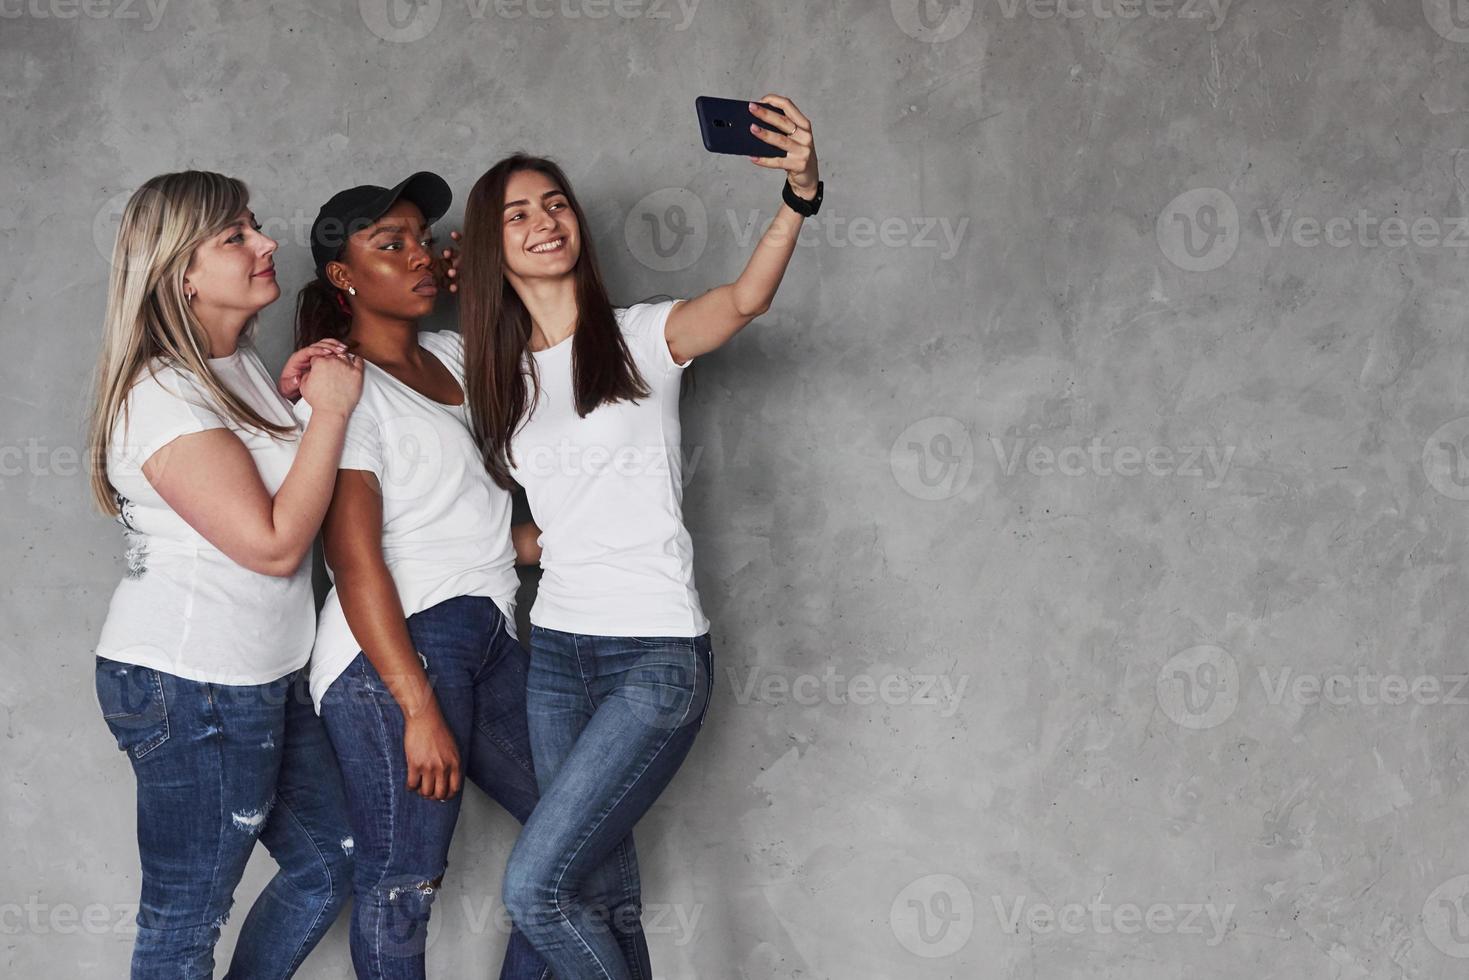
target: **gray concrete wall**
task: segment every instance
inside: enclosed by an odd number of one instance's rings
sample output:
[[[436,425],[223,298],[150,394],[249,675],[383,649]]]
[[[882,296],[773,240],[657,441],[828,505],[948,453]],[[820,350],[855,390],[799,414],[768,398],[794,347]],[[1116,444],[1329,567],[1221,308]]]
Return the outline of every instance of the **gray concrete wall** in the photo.
[[[1469,6],[1456,0],[1348,2],[1175,0],[903,0],[810,4],[713,0],[363,0],[222,4],[128,0],[0,0],[0,266],[3,579],[0,966],[10,976],[121,976],[138,882],[129,769],[104,730],[91,687],[91,651],[121,566],[119,529],[89,510],[78,435],[103,307],[107,245],[125,194],[153,173],[189,166],[223,170],[249,182],[290,292],[308,276],[306,228],[320,201],[339,186],[435,168],[463,195],[487,164],[515,147],[559,157],[588,204],[615,298],[692,294],[733,277],[778,199],[779,177],[698,145],[693,96],[789,94],[813,117],[828,191],[772,312],[700,366],[686,402],[687,512],[717,652],[717,699],[693,756],[639,830],[655,964],[665,978],[1453,978],[1469,964],[1469,855],[1464,842],[1469,436],[1464,279],[1469,263]],[[491,976],[503,947],[498,882],[515,826],[471,789],[435,922],[433,975]],[[312,979],[350,976],[344,919],[301,971]],[[289,302],[265,313],[259,343],[272,367],[288,353]],[[220,959],[270,865],[263,852],[250,867]]]

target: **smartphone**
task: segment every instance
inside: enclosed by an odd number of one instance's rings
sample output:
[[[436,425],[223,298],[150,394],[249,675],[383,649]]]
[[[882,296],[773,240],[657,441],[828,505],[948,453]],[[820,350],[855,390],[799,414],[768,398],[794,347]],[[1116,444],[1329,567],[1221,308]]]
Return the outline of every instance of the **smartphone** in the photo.
[[[696,97],[696,110],[704,146],[709,152],[740,155],[748,157],[786,157],[785,151],[762,140],[749,130],[752,123],[766,129],[749,109],[749,101],[705,96]],[[758,103],[763,107],[784,115],[783,111],[772,105]]]

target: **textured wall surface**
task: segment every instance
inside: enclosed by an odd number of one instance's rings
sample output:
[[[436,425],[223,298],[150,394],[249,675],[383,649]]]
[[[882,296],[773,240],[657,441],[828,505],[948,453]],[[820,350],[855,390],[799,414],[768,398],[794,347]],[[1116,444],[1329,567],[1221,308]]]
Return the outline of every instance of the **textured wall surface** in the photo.
[[[701,364],[685,401],[686,509],[718,663],[716,701],[692,757],[638,831],[655,965],[662,978],[1104,978],[1115,980],[1463,977],[1469,968],[1469,851],[1465,847],[1469,503],[1469,391],[1463,330],[1469,251],[1469,5],[1455,0],[888,0],[832,3],[714,0],[388,0],[206,4],[172,0],[0,0],[0,399],[1,632],[0,971],[30,977],[123,975],[138,884],[131,772],[103,726],[92,689],[91,652],[122,564],[120,529],[89,510],[80,431],[100,327],[109,245],[125,195],[152,174],[192,165],[245,178],[290,294],[306,279],[308,222],[330,191],[436,168],[462,197],[492,160],[518,147],[558,157],[586,202],[615,300],[693,294],[734,277],[778,201],[779,175],[701,149],[692,97],[788,94],[813,118],[828,191],[770,313]],[[505,938],[498,887],[515,824],[471,788],[436,914],[429,966],[435,976],[493,976]],[[344,917],[301,971],[308,978],[350,977]],[[284,298],[263,316],[258,344],[272,368],[288,353],[290,305]],[[257,853],[220,946],[222,963],[271,861]]]

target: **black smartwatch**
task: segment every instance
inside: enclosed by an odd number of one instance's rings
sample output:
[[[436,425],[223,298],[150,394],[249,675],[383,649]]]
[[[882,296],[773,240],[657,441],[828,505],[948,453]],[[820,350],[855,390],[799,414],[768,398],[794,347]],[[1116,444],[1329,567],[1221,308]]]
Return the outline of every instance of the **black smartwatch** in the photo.
[[[795,193],[788,179],[783,185],[783,200],[792,210],[804,217],[814,216],[818,213],[823,199],[824,183],[819,180],[814,198],[808,201],[802,198]]]

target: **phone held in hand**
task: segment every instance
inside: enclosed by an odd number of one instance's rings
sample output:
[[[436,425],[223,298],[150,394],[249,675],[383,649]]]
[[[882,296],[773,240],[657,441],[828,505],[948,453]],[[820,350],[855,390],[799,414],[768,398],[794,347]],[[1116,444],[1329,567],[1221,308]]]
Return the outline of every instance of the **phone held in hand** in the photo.
[[[752,123],[768,129],[749,110],[749,101],[705,96],[698,96],[696,100],[696,110],[704,146],[710,152],[755,157],[786,157],[785,151],[762,140],[749,130]],[[783,111],[773,105],[757,103],[765,108],[784,115]]]

